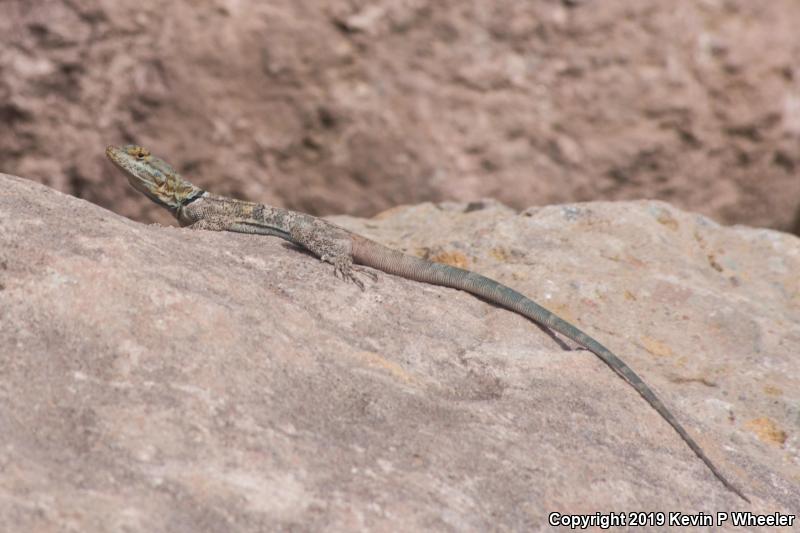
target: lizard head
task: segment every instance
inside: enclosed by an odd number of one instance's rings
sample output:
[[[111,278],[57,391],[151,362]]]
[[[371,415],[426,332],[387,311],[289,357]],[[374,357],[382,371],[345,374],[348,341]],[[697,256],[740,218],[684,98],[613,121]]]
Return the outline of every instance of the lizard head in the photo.
[[[136,189],[158,204],[169,209],[174,213],[180,207],[202,195],[204,191],[185,179],[166,162],[150,153],[147,149],[136,145],[129,145],[121,147],[108,146],[105,153],[112,162],[126,173],[129,183]]]

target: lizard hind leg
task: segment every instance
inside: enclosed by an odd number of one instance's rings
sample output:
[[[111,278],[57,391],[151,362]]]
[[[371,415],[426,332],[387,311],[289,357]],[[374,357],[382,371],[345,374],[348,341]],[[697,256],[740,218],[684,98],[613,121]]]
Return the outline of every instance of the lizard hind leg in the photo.
[[[373,272],[354,266],[352,251],[353,244],[351,235],[340,228],[333,226],[317,218],[297,224],[292,229],[290,237],[291,241],[307,249],[324,262],[334,265],[334,275],[345,281],[351,281],[362,290],[366,290],[363,281],[359,279],[358,274],[363,274],[377,281],[377,275]]]

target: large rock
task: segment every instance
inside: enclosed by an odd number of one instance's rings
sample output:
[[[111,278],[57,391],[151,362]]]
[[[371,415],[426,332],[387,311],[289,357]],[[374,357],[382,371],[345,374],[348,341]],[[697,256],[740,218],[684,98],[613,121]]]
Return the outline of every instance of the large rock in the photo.
[[[654,202],[576,204],[514,211],[495,203],[423,205],[396,209],[370,221],[341,217],[335,221],[394,247],[480,271],[521,290],[606,343],[652,385],[722,471],[754,501],[750,506],[725,489],[645,401],[589,351],[566,349],[528,320],[462,292],[382,275],[364,291],[333,278],[331,267],[277,239],[144,225],[23,179],[1,175],[0,184],[0,531],[255,531],[281,528],[305,530],[546,530],[548,514],[605,511],[797,511],[800,507],[798,412],[800,324],[800,239],[773,231],[722,227],[706,218]]]
[[[111,176],[102,151],[104,144],[137,141],[162,154],[209,189],[272,201],[317,213],[373,214],[396,204],[445,199],[466,201],[489,195],[517,207],[582,200],[656,198],[730,222],[787,229],[800,202],[800,64],[800,1],[704,0],[671,2],[660,0],[547,1],[497,0],[472,2],[432,0],[138,0],[134,3],[96,0],[0,0],[0,170],[34,178],[141,220],[155,220],[157,211]]]

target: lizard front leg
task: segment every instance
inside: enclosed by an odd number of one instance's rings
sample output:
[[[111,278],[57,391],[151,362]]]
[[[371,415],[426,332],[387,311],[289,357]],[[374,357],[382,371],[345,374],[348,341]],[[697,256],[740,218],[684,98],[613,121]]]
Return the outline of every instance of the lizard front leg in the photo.
[[[208,217],[197,220],[186,227],[195,230],[223,231],[230,230],[231,222],[230,220],[223,217]]]

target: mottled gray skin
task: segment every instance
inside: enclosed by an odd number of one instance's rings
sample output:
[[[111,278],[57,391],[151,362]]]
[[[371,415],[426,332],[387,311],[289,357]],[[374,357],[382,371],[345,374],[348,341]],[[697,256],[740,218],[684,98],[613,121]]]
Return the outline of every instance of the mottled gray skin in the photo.
[[[364,288],[356,273],[374,276],[371,272],[355,267],[354,263],[413,280],[464,290],[488,301],[518,313],[571,339],[594,353],[638,392],[674,429],[692,450],[727,488],[749,503],[748,498],[722,475],[698,445],[656,395],[626,363],[590,336],[515,290],[477,273],[444,264],[435,263],[396,251],[311,215],[213,195],[193,185],[162,160],[152,155],[142,147],[132,145],[120,148],[111,146],[105,150],[109,158],[125,172],[131,184],[155,202],[171,211],[182,226],[198,229],[276,236],[303,247],[324,261],[333,264],[335,274]]]

